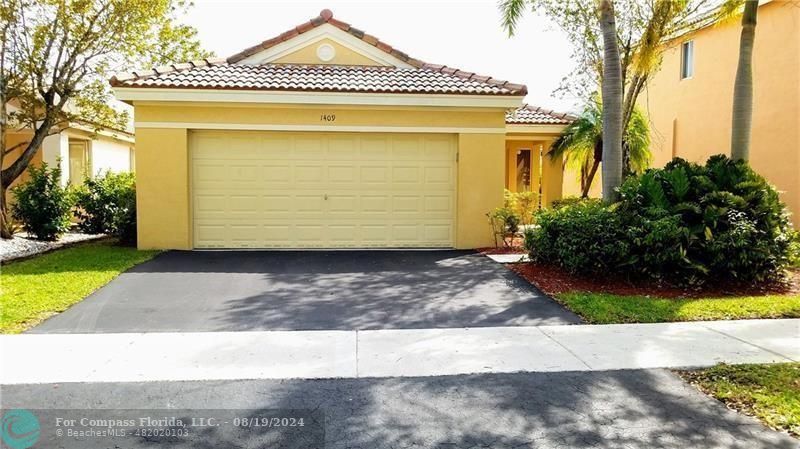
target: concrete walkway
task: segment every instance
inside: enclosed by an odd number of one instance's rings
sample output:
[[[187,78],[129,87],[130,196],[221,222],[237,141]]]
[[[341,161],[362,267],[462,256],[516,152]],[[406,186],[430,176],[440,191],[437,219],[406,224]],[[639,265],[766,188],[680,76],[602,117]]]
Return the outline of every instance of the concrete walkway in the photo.
[[[586,371],[709,366],[718,363],[763,363],[800,361],[800,319],[681,323],[432,329],[395,329],[360,331],[308,331],[85,334],[32,334],[0,336],[0,384],[206,380],[436,376],[475,373]]]

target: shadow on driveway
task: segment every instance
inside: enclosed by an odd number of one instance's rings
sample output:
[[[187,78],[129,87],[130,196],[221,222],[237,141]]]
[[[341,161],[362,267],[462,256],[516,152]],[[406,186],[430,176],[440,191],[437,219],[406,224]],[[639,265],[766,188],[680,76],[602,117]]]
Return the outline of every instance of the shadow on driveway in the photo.
[[[471,251],[208,251],[202,252],[176,251],[165,253],[123,274],[79,304],[33,329],[33,333],[184,331],[327,330],[557,325],[579,323],[580,319],[499,264]]]
[[[323,415],[319,423],[308,422],[309,431],[324,425],[325,449],[366,448],[463,448],[678,449],[797,449],[798,441],[782,433],[771,431],[752,419],[726,409],[724,405],[703,395],[666,370],[630,371],[494,374],[407,378],[258,381],[160,382],[101,384],[28,385],[3,387],[6,406],[25,408],[81,408],[130,409],[170,408],[164,413],[188,420],[204,412],[184,412],[180,409],[240,409],[243,417],[274,416],[276,409],[286,416],[290,409],[314,410]],[[279,430],[257,429],[232,433],[230,428],[199,428],[189,441],[125,438],[125,447],[215,448],[307,448],[305,440]],[[111,441],[93,438],[83,449],[106,447]]]

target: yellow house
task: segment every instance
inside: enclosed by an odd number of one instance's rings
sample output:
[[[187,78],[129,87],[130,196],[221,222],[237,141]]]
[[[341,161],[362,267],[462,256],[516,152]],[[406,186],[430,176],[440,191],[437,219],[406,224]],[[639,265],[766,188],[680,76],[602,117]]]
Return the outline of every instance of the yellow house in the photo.
[[[673,41],[665,54],[661,69],[652,79],[639,101],[651,119],[651,140],[655,166],[662,166],[675,156],[701,163],[714,154],[730,154],[730,143],[733,89],[738,58],[739,40],[741,29],[740,21],[733,20],[725,23],[713,23]],[[796,2],[774,0],[762,1],[759,8],[753,57],[754,101],[750,163],[756,171],[763,175],[783,193],[783,199],[793,213],[794,225],[800,225],[800,10]]]
[[[203,60],[120,75],[111,80],[116,96],[136,108],[138,239],[140,248],[259,248],[482,247],[493,242],[485,213],[502,203],[503,189],[542,189],[544,203],[561,196],[560,161],[542,161],[541,152],[569,121],[568,117],[521,104],[527,87],[414,59],[380,40],[333,17],[329,10],[323,10],[317,18],[223,60]]]

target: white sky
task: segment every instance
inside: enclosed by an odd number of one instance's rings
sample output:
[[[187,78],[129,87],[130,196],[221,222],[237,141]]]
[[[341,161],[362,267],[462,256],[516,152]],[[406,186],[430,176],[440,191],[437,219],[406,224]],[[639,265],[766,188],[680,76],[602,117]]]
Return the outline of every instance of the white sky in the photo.
[[[525,100],[531,104],[561,111],[575,110],[575,98],[556,98],[551,94],[574,66],[570,60],[571,47],[561,32],[544,18],[529,12],[521,23],[516,37],[508,38],[500,24],[500,16],[495,0],[414,0],[396,1],[296,0],[292,1],[250,0],[195,0],[195,5],[184,20],[198,29],[200,39],[205,48],[225,57],[279,34],[316,16],[325,8],[331,9],[335,17],[377,37],[411,56],[429,63],[441,64],[528,85],[529,94]]]

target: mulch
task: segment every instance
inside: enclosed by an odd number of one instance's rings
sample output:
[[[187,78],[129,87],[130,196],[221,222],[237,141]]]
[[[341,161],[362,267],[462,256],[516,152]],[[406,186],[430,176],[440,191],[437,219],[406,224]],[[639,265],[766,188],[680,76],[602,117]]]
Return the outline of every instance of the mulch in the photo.
[[[650,296],[666,298],[685,298],[708,297],[741,296],[759,296],[779,294],[800,294],[800,270],[790,271],[784,281],[762,286],[711,285],[698,289],[687,288],[655,283],[651,281],[646,281],[635,282],[628,279],[605,276],[578,276],[570,274],[558,267],[532,263],[518,263],[505,265],[510,269],[533,284],[548,295],[577,291],[597,293],[604,293],[628,296]]]

